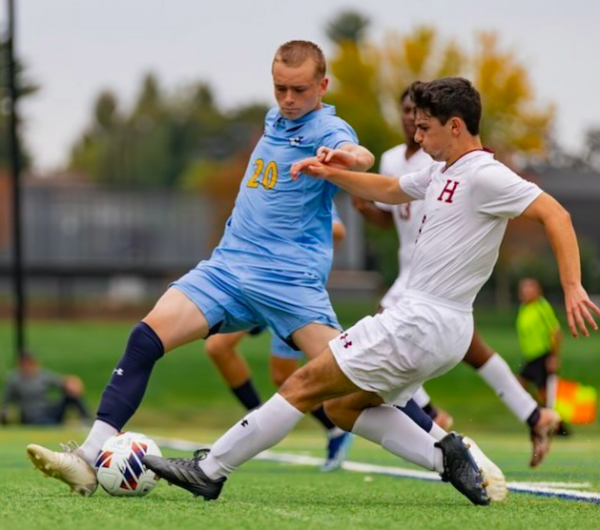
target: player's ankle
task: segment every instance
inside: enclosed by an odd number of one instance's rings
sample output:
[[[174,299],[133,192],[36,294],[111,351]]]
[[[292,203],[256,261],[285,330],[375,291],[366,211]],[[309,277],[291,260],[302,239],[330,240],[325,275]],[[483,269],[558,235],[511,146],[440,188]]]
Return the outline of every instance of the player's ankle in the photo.
[[[434,459],[433,457],[434,468],[433,470],[441,474],[443,474],[445,470],[444,465],[444,458],[442,449],[438,447],[435,447],[434,450]]]
[[[541,416],[541,410],[539,406],[531,413],[531,414],[527,419],[526,421],[530,428],[534,428],[540,420]]]

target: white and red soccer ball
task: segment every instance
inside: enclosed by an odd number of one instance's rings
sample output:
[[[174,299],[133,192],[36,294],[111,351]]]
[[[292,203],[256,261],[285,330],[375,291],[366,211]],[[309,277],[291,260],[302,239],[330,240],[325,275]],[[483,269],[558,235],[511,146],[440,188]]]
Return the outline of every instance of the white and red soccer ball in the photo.
[[[162,456],[160,450],[154,441],[142,434],[131,432],[124,432],[109,438],[105,443],[95,463],[99,483],[105,491],[114,496],[143,496],[147,494],[157,485],[158,477],[143,465],[142,458],[146,455]]]

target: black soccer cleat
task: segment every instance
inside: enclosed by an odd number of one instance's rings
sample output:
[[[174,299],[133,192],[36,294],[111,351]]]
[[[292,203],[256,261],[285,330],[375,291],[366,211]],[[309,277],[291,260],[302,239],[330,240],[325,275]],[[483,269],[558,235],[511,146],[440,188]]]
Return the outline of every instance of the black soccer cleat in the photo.
[[[196,497],[201,496],[206,500],[216,500],[219,496],[226,478],[215,480],[208,478],[198,465],[200,461],[204,459],[209,451],[208,449],[201,449],[194,452],[193,458],[165,458],[147,455],[142,458],[144,465],[153,471],[157,476],[166,480],[169,484],[173,484],[189,491]]]
[[[449,482],[475,505],[490,505],[490,499],[484,486],[482,473],[459,434],[455,432],[451,432],[439,441],[435,443],[435,447],[442,449],[444,470],[442,477],[443,481]]]

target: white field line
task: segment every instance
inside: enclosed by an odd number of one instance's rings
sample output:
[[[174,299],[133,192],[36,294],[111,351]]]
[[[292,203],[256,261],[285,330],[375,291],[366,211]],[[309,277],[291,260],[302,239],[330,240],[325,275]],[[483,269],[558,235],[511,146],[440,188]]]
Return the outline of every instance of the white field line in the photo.
[[[580,483],[558,482],[507,482],[508,490],[519,493],[527,493],[540,496],[555,497],[570,500],[576,500],[600,504],[600,493],[587,491],[572,491],[577,488],[587,488],[591,486],[590,482]],[[439,474],[433,472],[408,469],[399,467],[383,466],[351,461],[346,461],[341,468],[345,470],[359,473],[384,475],[405,478],[410,478],[429,481],[441,481]],[[265,451],[253,458],[258,460],[316,467],[321,466],[323,462],[322,458],[286,453],[278,453],[270,451]],[[183,440],[157,437],[153,437],[159,446],[172,449],[186,451],[192,451],[202,447],[211,447],[207,444],[201,444]]]

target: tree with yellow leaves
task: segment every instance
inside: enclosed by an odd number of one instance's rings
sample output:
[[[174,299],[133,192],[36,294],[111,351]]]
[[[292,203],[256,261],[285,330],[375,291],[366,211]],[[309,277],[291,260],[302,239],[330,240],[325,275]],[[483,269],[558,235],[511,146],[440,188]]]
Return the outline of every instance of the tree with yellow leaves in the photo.
[[[552,106],[539,107],[526,69],[511,50],[502,49],[498,36],[493,33],[480,33],[476,35],[473,51],[468,53],[452,39],[442,39],[435,28],[421,26],[406,34],[389,32],[380,47],[368,41],[366,31],[368,21],[359,14],[345,13],[329,25],[328,33],[337,46],[330,61],[334,84],[333,99],[341,116],[354,126],[362,143],[377,155],[398,143],[398,95],[415,80],[426,81],[442,77],[459,75],[471,79],[480,92],[483,106],[481,133],[483,144],[495,151],[498,157],[510,165],[515,156],[539,156],[544,154],[552,125],[554,110]],[[501,254],[496,273],[498,299],[506,298],[509,291],[508,278],[514,256],[508,247]],[[379,255],[388,255],[397,244],[391,236],[370,230],[370,240]],[[395,271],[383,270],[386,280],[393,279]],[[389,260],[379,260],[382,268],[389,266]]]
[[[526,69],[513,52],[501,47],[498,35],[494,33],[480,33],[476,35],[473,51],[468,53],[452,39],[442,39],[435,27],[420,26],[406,34],[389,32],[380,46],[367,41],[366,30],[367,20],[362,16],[363,24],[357,32],[360,38],[352,39],[349,31],[331,31],[336,22],[330,23],[328,34],[346,36],[335,41],[337,45],[334,55],[330,60],[335,89],[332,98],[338,107],[339,114],[355,126],[361,140],[376,153],[386,149],[394,138],[393,131],[397,129],[397,98],[404,88],[416,80],[425,81],[442,77],[460,75],[471,79],[481,93],[484,112],[481,125],[481,134],[484,144],[492,148],[504,159],[514,154],[539,156],[544,153],[553,122],[554,110],[551,105],[539,107]],[[338,23],[353,21],[355,27],[360,15],[345,13],[337,19]],[[379,135],[373,132],[374,123],[382,129]]]

